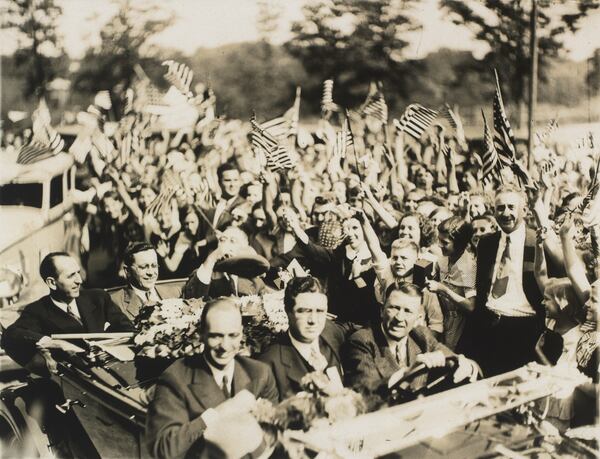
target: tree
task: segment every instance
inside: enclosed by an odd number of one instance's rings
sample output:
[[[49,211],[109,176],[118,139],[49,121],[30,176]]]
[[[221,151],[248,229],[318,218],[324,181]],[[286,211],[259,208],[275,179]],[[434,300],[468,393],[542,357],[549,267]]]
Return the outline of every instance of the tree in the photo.
[[[3,27],[16,33],[17,49],[14,55],[16,66],[24,72],[24,94],[27,98],[32,95],[43,96],[46,92],[46,85],[64,69],[64,53],[61,42],[56,30],[56,23],[63,10],[52,0],[8,0],[5,4]]]
[[[304,20],[292,24],[293,37],[287,44],[287,49],[301,60],[309,74],[318,76],[321,81],[328,78],[334,78],[336,82],[335,93],[336,101],[346,106],[354,106],[363,100],[370,81],[376,80],[384,82],[384,89],[388,104],[393,107],[396,95],[406,95],[405,84],[412,73],[412,67],[405,62],[403,51],[409,44],[403,37],[405,33],[418,29],[418,24],[407,14],[413,0],[400,1],[376,0],[330,0],[310,3],[303,7]],[[318,100],[320,96],[320,86],[311,90],[313,100]]]
[[[476,40],[487,43],[490,49],[480,62],[480,69],[492,77],[492,68],[498,69],[505,98],[510,100],[519,107],[525,100],[531,66],[530,47],[530,14],[533,0],[441,0],[442,7],[451,13],[452,21],[458,25],[462,25],[471,29]],[[573,2],[575,9],[567,12],[559,5],[539,2],[537,28],[539,55],[539,77],[544,82],[550,61],[557,57],[564,44],[563,40],[566,33],[574,33],[578,28],[580,20],[586,16],[590,10],[599,7],[598,2],[588,1]]]
[[[140,64],[150,75],[163,74],[165,69],[160,69],[159,49],[149,44],[149,39],[172,24],[174,17],[172,13],[167,12],[156,3],[150,2],[127,0],[120,0],[118,13],[104,26],[101,32],[101,42],[97,47],[89,49],[82,60],[80,69],[75,78],[75,86],[78,90],[88,92],[95,92],[103,89],[129,86],[135,77],[135,67]]]
[[[305,72],[301,63],[290,55],[281,47],[264,42],[225,45],[215,49],[200,49],[191,57],[192,65],[195,74],[194,81],[209,82],[217,95],[217,113],[248,120],[254,110],[260,122],[279,115],[292,106],[296,85],[303,88],[301,109],[302,115],[306,115],[307,109],[305,105],[304,88],[313,81]]]
[[[597,48],[589,59],[588,62],[589,69],[587,77],[587,83],[592,93],[597,94],[600,92],[600,48]]]

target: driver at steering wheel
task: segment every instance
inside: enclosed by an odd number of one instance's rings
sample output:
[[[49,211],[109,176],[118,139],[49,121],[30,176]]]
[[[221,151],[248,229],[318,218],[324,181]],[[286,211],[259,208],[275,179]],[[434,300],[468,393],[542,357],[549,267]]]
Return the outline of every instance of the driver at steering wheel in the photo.
[[[475,362],[461,355],[456,354],[435,339],[432,333],[423,325],[424,309],[422,303],[422,291],[413,283],[400,283],[390,288],[381,313],[381,321],[354,333],[350,338],[347,344],[345,363],[346,383],[355,389],[388,396],[391,388],[414,366],[422,363],[428,368],[445,367],[447,358],[453,358],[458,361],[453,377],[455,383],[468,379],[473,382],[477,377],[479,368]],[[429,381],[426,373],[415,377],[410,384],[410,389],[416,391],[423,388]]]

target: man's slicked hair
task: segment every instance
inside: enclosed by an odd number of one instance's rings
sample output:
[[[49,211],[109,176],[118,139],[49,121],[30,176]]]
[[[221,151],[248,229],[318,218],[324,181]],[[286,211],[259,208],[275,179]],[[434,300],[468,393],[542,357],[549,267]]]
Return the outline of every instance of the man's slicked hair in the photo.
[[[399,283],[394,283],[389,286],[386,292],[386,303],[393,292],[399,292],[411,296],[422,298],[423,294],[422,289],[414,283],[406,282],[397,282]]]
[[[284,306],[286,311],[290,311],[294,307],[296,298],[300,293],[324,293],[321,284],[318,279],[312,276],[307,276],[305,277],[296,277],[291,279],[287,284],[284,295]]]
[[[69,253],[62,251],[58,251],[56,252],[52,252],[46,255],[41,262],[39,268],[39,273],[41,277],[44,281],[49,277],[56,278],[58,274],[55,263],[55,259],[59,257],[72,257]]]
[[[146,242],[131,242],[127,247],[124,254],[123,259],[124,264],[129,267],[133,265],[134,259],[134,255],[138,253],[150,250],[155,250],[154,246]]]

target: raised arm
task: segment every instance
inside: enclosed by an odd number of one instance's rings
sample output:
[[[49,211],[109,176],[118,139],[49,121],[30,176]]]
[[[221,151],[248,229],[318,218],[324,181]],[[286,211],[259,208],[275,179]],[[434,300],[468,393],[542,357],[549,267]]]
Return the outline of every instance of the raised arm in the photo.
[[[580,302],[584,305],[589,298],[591,287],[587,279],[586,274],[585,266],[583,262],[577,254],[574,243],[575,235],[575,229],[573,225],[572,217],[568,216],[563,223],[560,230],[560,235],[564,256],[564,261],[567,274],[574,288]]]

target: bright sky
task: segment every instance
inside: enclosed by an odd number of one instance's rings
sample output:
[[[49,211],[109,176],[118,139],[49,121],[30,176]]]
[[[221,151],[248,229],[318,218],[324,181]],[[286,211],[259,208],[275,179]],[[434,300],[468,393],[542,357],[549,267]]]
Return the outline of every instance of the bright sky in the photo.
[[[197,47],[215,47],[223,44],[257,40],[256,20],[258,9],[256,0],[162,0],[164,4],[178,15],[175,24],[156,37],[155,42],[160,45],[182,50],[185,54],[192,54]],[[421,57],[441,47],[474,51],[477,56],[486,50],[485,45],[475,42],[467,29],[453,25],[438,7],[438,0],[422,0],[415,9],[414,15],[424,24],[422,30],[413,34],[407,56],[412,58]],[[67,52],[74,57],[81,57],[88,46],[98,42],[100,29],[118,8],[111,0],[57,0],[64,10],[59,25]],[[569,57],[580,61],[590,56],[594,49],[600,47],[600,40],[597,32],[600,28],[600,9],[595,11],[583,22],[581,30],[574,36],[569,36],[566,40]],[[289,38],[291,22],[302,17],[301,8],[308,0],[271,0],[282,4],[283,9],[278,31],[275,35],[275,42],[282,42]],[[577,0],[564,0],[563,5],[572,6]],[[7,40],[3,40],[5,52],[11,48]]]

